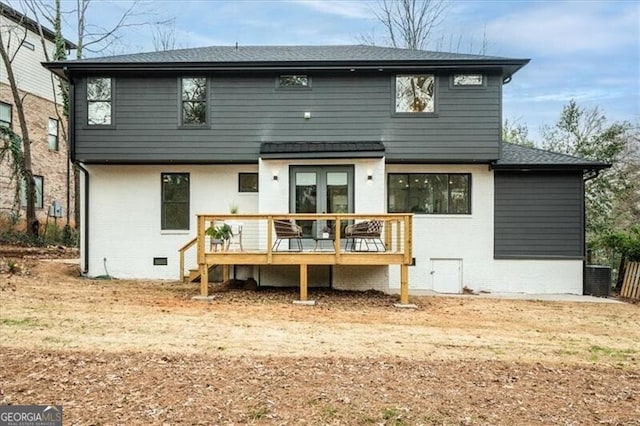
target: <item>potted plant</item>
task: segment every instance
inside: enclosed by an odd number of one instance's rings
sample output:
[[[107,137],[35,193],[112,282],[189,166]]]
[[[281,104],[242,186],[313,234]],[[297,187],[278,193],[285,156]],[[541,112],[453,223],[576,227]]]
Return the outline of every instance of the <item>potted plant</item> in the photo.
[[[211,237],[211,245],[214,245],[218,244],[223,246],[223,249],[228,241],[233,235],[231,227],[228,224],[224,223],[222,225],[216,226],[210,226],[206,229],[205,233]]]

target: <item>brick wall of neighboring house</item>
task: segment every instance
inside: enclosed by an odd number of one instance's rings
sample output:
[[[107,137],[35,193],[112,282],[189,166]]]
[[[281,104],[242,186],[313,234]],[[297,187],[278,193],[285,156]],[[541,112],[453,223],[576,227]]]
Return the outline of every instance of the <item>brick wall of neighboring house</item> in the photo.
[[[31,141],[32,167],[33,174],[43,176],[43,206],[35,210],[42,227],[48,221],[53,224],[54,218],[47,218],[49,207],[54,201],[58,201],[64,209],[64,215],[55,222],[61,227],[66,223],[67,215],[67,208],[69,208],[69,217],[72,227],[74,220],[74,211],[73,168],[68,166],[68,153],[66,137],[67,122],[59,122],[58,151],[49,150],[48,137],[49,118],[57,118],[55,103],[34,95],[22,92],[26,120]],[[14,198],[16,182],[10,180],[8,163],[0,163],[0,214],[5,215],[10,214],[14,205]],[[13,105],[12,118],[12,129],[19,135],[21,134],[19,122],[10,87],[5,84],[0,83],[0,101]],[[21,218],[24,219],[26,213],[24,205],[21,209]]]

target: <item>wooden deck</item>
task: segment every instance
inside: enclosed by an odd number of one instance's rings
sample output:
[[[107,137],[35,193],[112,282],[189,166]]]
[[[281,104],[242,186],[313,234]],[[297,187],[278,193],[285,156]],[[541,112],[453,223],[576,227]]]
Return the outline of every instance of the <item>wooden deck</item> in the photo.
[[[408,304],[408,267],[412,262],[412,214],[387,214],[373,215],[351,214],[310,214],[222,215],[206,214],[197,216],[197,236],[180,249],[180,279],[185,275],[185,253],[195,248],[201,287],[201,296],[208,296],[208,276],[210,268],[215,265],[222,266],[225,279],[229,278],[229,268],[233,265],[300,265],[300,301],[307,301],[307,265],[400,265],[401,303]],[[365,221],[381,221],[383,225],[377,246],[371,237],[346,238],[345,226]],[[292,221],[305,229],[301,240],[302,250],[298,249],[298,242],[293,239],[281,241],[276,250],[274,244],[278,238],[275,232],[274,221]],[[207,234],[207,229],[219,227],[227,223],[233,231],[233,237],[223,241],[216,240]],[[320,232],[326,226],[332,230],[328,239]]]

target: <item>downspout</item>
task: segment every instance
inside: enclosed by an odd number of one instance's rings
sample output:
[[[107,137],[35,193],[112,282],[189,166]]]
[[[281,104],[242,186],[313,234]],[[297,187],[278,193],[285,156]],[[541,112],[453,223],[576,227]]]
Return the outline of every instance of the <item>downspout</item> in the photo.
[[[583,195],[582,199],[583,219],[583,243],[584,249],[583,258],[586,266],[588,252],[586,248],[586,213],[585,198],[584,196],[586,184],[589,180],[595,179],[599,174],[601,170],[592,170],[583,177],[583,185],[582,189]]]
[[[89,270],[89,202],[90,184],[89,178],[90,176],[88,171],[83,167],[81,163],[75,162],[74,164],[79,170],[83,172],[84,176],[84,198],[83,202],[84,208],[84,222],[82,225],[84,229],[84,262],[82,275],[87,275]]]
[[[585,194],[585,188],[586,182],[595,178],[599,175],[600,170],[592,170],[591,172],[586,174],[583,178],[583,185],[582,189],[583,197],[582,195],[583,225],[583,232],[582,230],[583,238],[583,295],[586,285],[586,268],[588,259],[587,258],[588,255],[586,237],[586,217]]]
[[[71,160],[76,168],[84,174],[84,195],[83,199],[84,211],[84,221],[81,225],[84,229],[84,262],[82,274],[87,275],[89,271],[89,220],[89,205],[90,183],[90,174],[80,162],[76,161],[75,148],[75,103],[74,99],[75,89],[75,85],[73,79],[69,76],[68,71],[65,66],[65,73],[69,82],[69,97],[68,101],[69,109],[69,151]],[[75,199],[75,208],[77,209],[79,200]],[[74,178],[76,185],[78,183]]]

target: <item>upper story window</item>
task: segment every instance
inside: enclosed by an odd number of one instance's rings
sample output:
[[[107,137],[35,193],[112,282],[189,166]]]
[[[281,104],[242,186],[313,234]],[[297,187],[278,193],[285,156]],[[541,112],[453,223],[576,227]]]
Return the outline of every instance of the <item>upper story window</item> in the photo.
[[[188,230],[190,221],[190,175],[187,173],[162,173],[161,178],[162,182],[161,197],[161,230]]]
[[[98,77],[87,78],[87,94],[88,116],[88,125],[112,125],[112,81],[110,78]]]
[[[453,79],[453,86],[474,86],[476,87],[484,85],[484,76],[481,74],[454,74]]]
[[[435,76],[432,74],[401,74],[395,76],[395,113],[433,113],[435,110]]]
[[[22,46],[29,50],[34,51],[35,49],[35,45],[32,43],[26,40],[23,40],[21,44],[21,46]]]
[[[287,89],[303,89],[310,88],[310,79],[308,75],[304,74],[289,74],[285,75],[280,75],[277,82],[278,88]]]
[[[12,106],[13,105],[2,102],[0,102],[0,125],[5,126],[11,128],[12,126]]]
[[[48,144],[49,150],[54,151],[59,151],[59,142],[58,135],[59,123],[57,119],[49,118],[48,125]]]
[[[448,174],[390,173],[388,177],[388,213],[408,213],[406,212],[433,214],[471,214],[471,174]]]
[[[190,77],[181,79],[181,92],[182,114],[182,125],[202,125],[206,124],[207,110],[207,79],[203,77]]]

